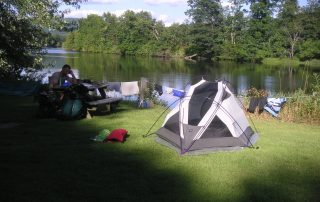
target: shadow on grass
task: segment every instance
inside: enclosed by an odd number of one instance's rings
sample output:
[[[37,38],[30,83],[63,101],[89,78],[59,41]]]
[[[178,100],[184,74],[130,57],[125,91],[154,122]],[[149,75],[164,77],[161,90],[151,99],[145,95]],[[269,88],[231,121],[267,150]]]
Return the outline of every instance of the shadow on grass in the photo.
[[[61,127],[59,131],[49,127],[46,128],[42,127],[43,132],[41,135],[39,130],[25,125],[25,128],[17,128],[22,131],[7,130],[8,135],[2,143],[1,156],[2,161],[1,170],[2,175],[1,180],[2,188],[1,201],[31,201],[38,200],[45,201],[50,200],[54,201],[59,200],[66,201],[71,199],[76,201],[105,201],[114,200],[139,201],[147,199],[151,201],[173,199],[184,199],[186,190],[188,189],[186,180],[178,173],[168,172],[152,167],[148,161],[154,158],[146,152],[139,155],[135,152],[124,151],[120,147],[125,147],[125,143],[121,145],[109,143],[91,143],[87,134],[95,134],[95,129],[88,127],[72,127],[73,123],[68,123],[68,128],[63,128],[63,124],[56,124]],[[63,132],[62,130],[72,131],[72,133]],[[49,123],[52,121],[44,121],[43,123]]]
[[[0,144],[1,170],[1,190],[0,201],[120,201],[144,201],[181,200],[197,200],[192,195],[186,178],[177,172],[167,171],[163,169],[154,167],[151,162],[155,157],[146,150],[136,151],[131,152],[125,149],[127,143],[100,143],[92,142],[89,138],[97,134],[97,129],[92,120],[70,121],[65,122],[52,119],[35,119],[32,114],[25,114],[23,126],[2,130],[0,136],[2,140]],[[35,110],[35,105],[23,106],[16,104],[16,108],[21,113]]]
[[[22,111],[12,113],[16,115],[23,113],[17,118],[21,121],[25,120],[23,125],[13,128],[0,130],[0,174],[1,188],[0,201],[305,201],[318,201],[319,181],[319,175],[311,172],[316,172],[317,164],[310,160],[308,164],[298,167],[300,169],[290,169],[275,163],[273,168],[266,168],[253,175],[245,174],[241,179],[241,186],[236,188],[232,187],[228,190],[222,190],[220,185],[194,190],[193,179],[177,169],[169,169],[157,167],[153,163],[157,157],[156,152],[144,147],[130,151],[127,146],[133,146],[131,140],[138,134],[130,134],[128,141],[123,144],[117,143],[98,143],[90,141],[90,137],[95,136],[100,129],[93,120],[69,121],[65,122],[52,119],[38,120],[33,118],[31,111],[35,110],[35,105],[27,105],[23,103],[15,108]],[[230,191],[239,192],[233,196],[229,196]],[[109,123],[105,122],[106,127],[112,127]],[[232,185],[233,182],[225,182]]]
[[[298,201],[296,202],[305,201],[319,201],[320,197],[320,175],[317,174],[319,167],[317,167],[315,162],[309,162],[309,164],[304,165],[298,169],[292,169],[279,165],[279,161],[277,166],[275,162],[273,169],[267,169],[260,173],[254,177],[249,176],[243,180],[241,190],[243,190],[243,194],[244,196],[242,201]]]

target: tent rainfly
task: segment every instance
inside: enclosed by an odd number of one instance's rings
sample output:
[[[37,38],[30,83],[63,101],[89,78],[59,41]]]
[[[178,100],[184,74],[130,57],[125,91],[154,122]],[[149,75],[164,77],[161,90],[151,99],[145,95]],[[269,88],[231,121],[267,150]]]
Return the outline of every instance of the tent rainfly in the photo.
[[[240,149],[246,147],[252,147],[259,135],[252,130],[245,115],[241,104],[232,91],[230,85],[224,81],[213,82],[202,80],[191,86],[185,96],[175,108],[167,115],[161,128],[156,133],[158,142],[174,148],[182,154],[191,153],[205,153],[213,151],[226,150],[231,150]]]

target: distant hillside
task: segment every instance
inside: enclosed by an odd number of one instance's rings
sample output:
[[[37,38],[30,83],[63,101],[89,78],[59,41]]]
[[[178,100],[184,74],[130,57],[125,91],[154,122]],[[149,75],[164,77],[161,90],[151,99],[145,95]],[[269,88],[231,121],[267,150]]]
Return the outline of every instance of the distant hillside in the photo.
[[[50,47],[62,47],[62,44],[65,40],[69,32],[71,32],[78,29],[79,27],[79,18],[65,18],[64,21],[65,22],[63,28],[60,30],[48,30],[46,31],[50,33],[50,37],[47,40],[47,46]]]
[[[61,31],[68,32],[74,31],[75,30],[79,28],[79,24],[80,18],[65,18],[65,22],[66,22],[64,26]]]

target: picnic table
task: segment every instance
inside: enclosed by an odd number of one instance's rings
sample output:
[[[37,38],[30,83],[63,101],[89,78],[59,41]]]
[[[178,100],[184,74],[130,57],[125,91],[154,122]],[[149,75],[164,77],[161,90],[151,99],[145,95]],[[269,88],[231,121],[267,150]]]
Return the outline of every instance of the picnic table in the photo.
[[[98,99],[90,100],[89,100],[85,102],[90,110],[95,108],[96,111],[101,112],[108,110],[112,112],[114,112],[115,111],[117,106],[122,99],[123,98],[117,97],[109,97],[105,94],[108,89],[109,84],[107,83],[96,82],[90,83],[84,83],[86,82],[80,84],[87,88],[88,91],[95,91],[97,90],[99,92],[100,96]]]
[[[79,83],[68,87],[59,87],[51,89],[56,92],[67,93],[65,94],[70,93],[70,88],[80,87],[86,89],[85,94],[86,95],[82,95],[83,97],[83,101],[87,108],[88,112],[90,111],[94,111],[99,112],[99,113],[108,111],[113,112],[115,111],[119,103],[122,99],[121,97],[109,97],[106,95],[106,91],[108,91],[108,86],[110,85],[106,82],[87,82],[79,80]],[[94,91],[99,91],[99,96],[91,96],[89,92],[96,92]],[[91,118],[90,112],[86,117]]]

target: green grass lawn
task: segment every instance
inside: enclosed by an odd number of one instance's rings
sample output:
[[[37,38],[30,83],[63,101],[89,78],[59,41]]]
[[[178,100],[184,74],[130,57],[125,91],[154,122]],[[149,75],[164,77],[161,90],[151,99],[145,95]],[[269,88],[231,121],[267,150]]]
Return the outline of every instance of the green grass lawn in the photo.
[[[61,121],[53,119],[39,119],[35,118],[37,104],[30,98],[0,96],[1,111],[0,120],[1,124],[10,122],[21,123],[17,126],[9,128],[0,128],[0,187],[1,191],[0,201],[318,201],[320,190],[320,127],[307,125],[288,123],[275,120],[266,122],[261,120],[256,120],[255,124],[260,133],[260,138],[256,145],[258,149],[248,149],[232,152],[220,152],[196,156],[180,156],[177,152],[159,144],[154,141],[155,137],[141,138],[163,110],[160,106],[153,109],[137,109],[129,105],[122,104],[116,113],[77,121]],[[96,136],[102,129],[112,130],[118,128],[126,128],[130,133],[125,143],[99,143],[91,141],[90,137]],[[163,118],[155,126],[153,131],[161,126]]]

